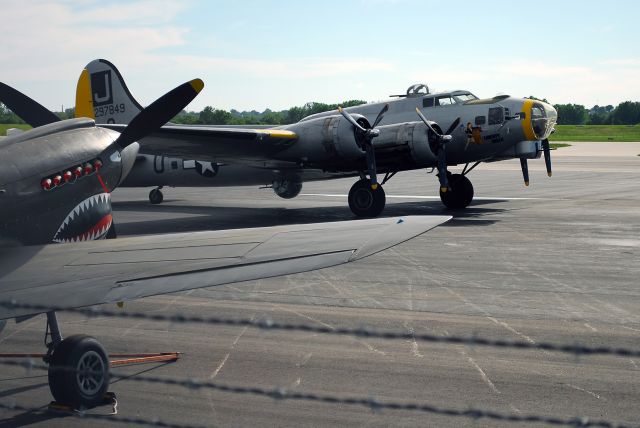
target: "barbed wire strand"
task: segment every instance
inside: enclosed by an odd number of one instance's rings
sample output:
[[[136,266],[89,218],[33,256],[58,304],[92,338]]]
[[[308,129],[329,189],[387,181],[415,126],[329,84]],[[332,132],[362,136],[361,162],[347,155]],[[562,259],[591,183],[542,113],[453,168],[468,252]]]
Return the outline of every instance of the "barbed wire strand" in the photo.
[[[586,417],[563,418],[550,416],[505,414],[479,409],[472,408],[465,410],[438,407],[430,404],[411,402],[398,402],[380,401],[372,397],[342,397],[334,395],[297,391],[289,391],[283,388],[264,388],[256,386],[236,386],[218,383],[205,380],[161,377],[144,375],[132,376],[119,372],[111,372],[111,376],[134,382],[177,386],[192,390],[206,389],[227,393],[268,397],[277,400],[305,401],[318,402],[326,404],[355,406],[368,408],[374,411],[391,410],[414,411],[449,417],[467,418],[477,420],[483,419],[516,423],[540,423],[554,426],[608,428],[632,428],[630,426],[604,420],[598,420],[592,421]],[[17,366],[30,370],[47,370],[49,366],[34,363],[30,358],[28,362],[15,360],[0,361],[0,365]],[[135,419],[133,423],[140,425],[149,424],[149,420]],[[66,371],[75,371],[75,369],[66,367],[58,367],[53,370]],[[185,428],[177,425],[166,424],[157,426],[177,428]]]
[[[178,314],[171,315],[107,310],[95,307],[85,308],[68,308],[26,304],[15,302],[0,302],[1,307],[25,309],[40,311],[52,311],[83,315],[90,318],[96,317],[121,318],[159,322],[186,323],[247,327],[271,330],[290,331],[345,336],[352,336],[368,338],[414,340],[422,342],[518,349],[527,350],[538,350],[571,354],[576,356],[609,355],[621,357],[640,357],[640,350],[617,347],[593,347],[577,344],[558,344],[547,342],[514,341],[501,339],[490,339],[481,337],[439,336],[430,334],[410,332],[378,331],[365,327],[354,328],[319,326],[277,322],[270,319],[236,319],[216,317],[206,317]]]

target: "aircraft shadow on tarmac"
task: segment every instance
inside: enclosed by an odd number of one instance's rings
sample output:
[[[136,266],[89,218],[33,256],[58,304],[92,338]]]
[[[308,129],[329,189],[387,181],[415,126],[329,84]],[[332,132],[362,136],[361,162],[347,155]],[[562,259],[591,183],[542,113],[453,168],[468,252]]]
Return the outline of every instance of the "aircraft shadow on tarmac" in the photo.
[[[167,205],[153,206],[145,201],[112,202],[118,236],[149,234],[176,233],[209,230],[219,230],[239,228],[261,227],[354,220],[355,218],[346,205],[300,208],[204,206],[200,205]],[[492,225],[497,219],[487,219],[482,217],[507,211],[505,208],[483,207],[485,205],[507,202],[503,200],[483,200],[475,202],[465,210],[450,210],[443,207],[440,201],[426,201],[390,203],[386,207],[382,217],[398,217],[412,215],[452,215],[453,220],[441,226],[450,227]],[[177,214],[173,219],[157,219],[131,222],[119,221],[117,212],[128,212]],[[181,217],[182,213],[190,216]]]
[[[9,427],[27,426],[44,422],[49,420],[74,416],[73,414],[46,412],[46,406],[41,407],[27,410],[10,418],[0,419],[0,428]],[[0,398],[4,399],[14,395],[41,388],[48,388],[48,383],[45,382],[12,389],[3,391],[0,391]],[[110,382],[112,385],[122,380],[149,372],[173,363],[160,363],[148,368],[140,370],[122,377],[118,377]],[[37,377],[46,378],[46,375]]]
[[[43,422],[63,416],[61,415],[46,413],[41,413],[46,407],[42,407],[40,408],[35,408],[16,415],[10,418],[0,419],[0,427],[11,427],[26,426]],[[0,392],[0,398],[4,399],[13,395],[42,388],[48,389],[48,383],[45,382],[12,389],[6,390]],[[46,375],[41,377],[46,378]]]

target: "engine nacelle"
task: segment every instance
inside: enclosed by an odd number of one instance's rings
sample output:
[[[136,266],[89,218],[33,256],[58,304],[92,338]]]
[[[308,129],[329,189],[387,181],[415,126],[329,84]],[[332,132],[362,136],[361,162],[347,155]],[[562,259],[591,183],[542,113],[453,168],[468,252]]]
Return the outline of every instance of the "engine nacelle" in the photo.
[[[295,132],[298,136],[298,141],[290,148],[277,154],[277,158],[282,160],[301,161],[310,163],[323,162],[334,159],[347,160],[361,159],[365,157],[365,152],[358,142],[356,132],[352,124],[340,115],[333,115],[303,121],[293,125],[287,129]],[[353,114],[351,115],[365,127],[369,126],[364,116]]]
[[[279,177],[273,181],[272,185],[275,194],[282,198],[286,199],[290,199],[296,197],[300,192],[302,188],[302,180],[300,176],[296,174],[290,174]]]
[[[408,146],[412,157],[416,164],[434,164],[437,160],[435,153],[436,149],[435,144],[435,139],[433,133],[428,129],[424,123],[415,121],[378,127],[380,131],[380,135],[372,141],[376,150],[390,149],[394,147]],[[440,131],[436,123],[430,122],[433,127]]]

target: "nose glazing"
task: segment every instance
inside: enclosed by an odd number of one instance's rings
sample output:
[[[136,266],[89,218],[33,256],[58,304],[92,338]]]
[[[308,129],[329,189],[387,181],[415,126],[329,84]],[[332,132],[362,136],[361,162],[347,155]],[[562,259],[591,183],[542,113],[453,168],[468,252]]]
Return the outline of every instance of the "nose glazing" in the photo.
[[[557,121],[557,112],[554,107],[547,103],[541,101],[526,99],[523,104],[524,119],[522,124],[524,133],[528,140],[543,140],[548,138],[552,131]]]
[[[532,107],[532,118],[531,123],[534,134],[538,140],[543,140],[549,137],[557,121],[557,112],[553,106],[543,102],[535,102]]]

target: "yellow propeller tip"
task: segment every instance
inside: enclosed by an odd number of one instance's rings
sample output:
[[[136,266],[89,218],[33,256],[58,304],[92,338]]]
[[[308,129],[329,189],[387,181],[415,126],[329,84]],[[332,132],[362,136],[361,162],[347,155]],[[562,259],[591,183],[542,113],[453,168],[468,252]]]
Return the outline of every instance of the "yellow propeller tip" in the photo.
[[[343,110],[341,106],[338,106],[338,110],[341,114]]]
[[[378,184],[371,184],[371,186],[372,190],[376,190],[378,188]]]
[[[548,176],[551,177],[552,176],[552,172],[548,172]]]
[[[442,193],[446,193],[448,189],[447,187],[441,187],[440,190]]]
[[[123,301],[119,301],[118,303],[117,301],[117,306],[118,308],[122,308],[124,307],[124,303]]]
[[[204,88],[204,83],[201,79],[197,78],[198,79],[194,79],[189,82],[193,89],[198,93]]]
[[[526,181],[524,182],[525,186],[529,186],[529,181]]]

